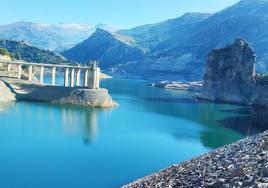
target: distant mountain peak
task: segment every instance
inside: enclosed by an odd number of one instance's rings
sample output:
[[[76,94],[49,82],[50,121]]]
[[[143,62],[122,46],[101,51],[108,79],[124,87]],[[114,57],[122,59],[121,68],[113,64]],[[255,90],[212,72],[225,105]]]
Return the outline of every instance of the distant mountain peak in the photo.
[[[97,28],[95,32],[95,34],[108,34],[112,35],[112,33],[106,30],[101,28]]]
[[[208,17],[213,14],[207,13],[193,12],[187,12],[180,17],[182,18],[188,18],[203,17]]]

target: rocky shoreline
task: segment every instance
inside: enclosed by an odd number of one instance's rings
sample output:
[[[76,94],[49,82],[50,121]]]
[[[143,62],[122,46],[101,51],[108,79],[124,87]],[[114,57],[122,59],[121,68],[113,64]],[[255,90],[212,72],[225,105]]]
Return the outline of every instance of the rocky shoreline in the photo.
[[[36,81],[31,82],[24,80],[17,80],[12,73],[8,74],[0,71],[0,102],[11,102],[23,100],[26,101],[33,101],[53,103],[60,104],[70,104],[74,105],[87,106],[101,108],[112,108],[118,106],[118,105],[112,98],[109,94],[107,89],[94,89],[96,90],[81,88],[74,88],[59,86],[53,86],[46,84],[40,84]]]
[[[150,85],[154,87],[163,88],[165,89],[180,90],[192,91],[199,92],[202,90],[203,83],[202,81],[188,82],[169,81],[159,81],[161,82],[157,82],[149,84]]]
[[[232,144],[220,148],[201,156],[177,165],[174,165],[166,169],[143,178],[122,187],[127,188],[168,187],[246,187],[268,187],[268,131],[265,132],[255,136],[246,138]]]
[[[222,147],[209,153],[196,158],[174,166],[148,176],[124,186],[125,188],[148,187],[268,187],[268,131],[259,135],[241,140],[233,144]],[[213,50],[207,55],[205,76],[202,82],[187,82],[189,83],[165,81],[152,84],[152,86],[168,89],[172,89],[193,91],[197,92],[196,96],[198,99],[216,102],[234,103],[244,105],[249,105],[257,107],[268,107],[268,74],[256,74],[256,55],[252,47],[244,39],[236,39],[233,44],[228,44],[223,48]]]

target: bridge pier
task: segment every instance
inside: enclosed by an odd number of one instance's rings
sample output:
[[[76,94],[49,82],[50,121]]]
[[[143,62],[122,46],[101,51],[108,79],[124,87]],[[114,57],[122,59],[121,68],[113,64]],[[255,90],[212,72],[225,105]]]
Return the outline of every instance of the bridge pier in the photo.
[[[40,69],[40,83],[43,84],[44,82],[44,66],[41,66]]]
[[[87,69],[85,69],[84,76],[84,87],[87,87],[88,85],[88,76],[89,70]]]
[[[52,67],[52,76],[51,83],[53,86],[56,85],[56,67]]]
[[[100,68],[97,67],[96,70],[96,74],[94,79],[95,81],[95,88],[93,89],[98,89],[101,87],[99,86],[100,80]]]
[[[18,73],[17,76],[18,79],[21,79],[22,69],[22,65],[20,63],[17,68],[18,68],[17,73]]]
[[[75,73],[75,69],[73,68],[71,68],[71,72],[70,81],[70,87],[74,87],[74,83]]]
[[[30,82],[33,78],[33,67],[31,64],[28,69],[28,79]]]
[[[76,76],[76,86],[80,86],[80,79],[81,73],[81,69],[77,69]]]
[[[69,68],[65,68],[64,77],[64,86],[67,87],[68,87],[69,83]]]
[[[7,67],[7,71],[10,72],[11,70],[11,64],[8,64]]]

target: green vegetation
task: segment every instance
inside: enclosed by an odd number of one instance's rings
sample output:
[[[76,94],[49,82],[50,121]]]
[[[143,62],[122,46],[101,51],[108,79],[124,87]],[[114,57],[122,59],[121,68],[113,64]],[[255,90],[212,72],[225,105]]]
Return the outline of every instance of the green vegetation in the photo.
[[[0,48],[0,55],[10,56],[10,54],[7,48]]]
[[[8,56],[13,60],[19,60],[20,58],[20,54],[16,52],[14,53],[10,53],[8,49],[6,48],[0,48],[0,55]]]
[[[20,54],[18,53],[12,53],[11,55],[11,59],[16,60],[20,60],[21,58],[20,59]]]
[[[11,40],[7,39],[0,39],[0,54],[7,54],[14,60],[23,60],[29,62],[39,63],[52,64],[76,64],[73,62],[69,61],[65,59],[61,56],[52,52],[47,50],[43,50],[32,46],[30,46],[22,41]]]

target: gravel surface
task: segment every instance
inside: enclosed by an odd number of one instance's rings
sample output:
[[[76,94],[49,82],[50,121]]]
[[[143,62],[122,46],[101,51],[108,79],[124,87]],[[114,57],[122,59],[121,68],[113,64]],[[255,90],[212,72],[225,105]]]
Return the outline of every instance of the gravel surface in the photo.
[[[264,187],[268,187],[268,131],[267,131],[256,136],[245,138],[233,144],[222,147],[209,153],[177,165],[172,166],[166,169],[143,178],[127,185],[123,186],[124,188],[149,187],[221,187]]]

